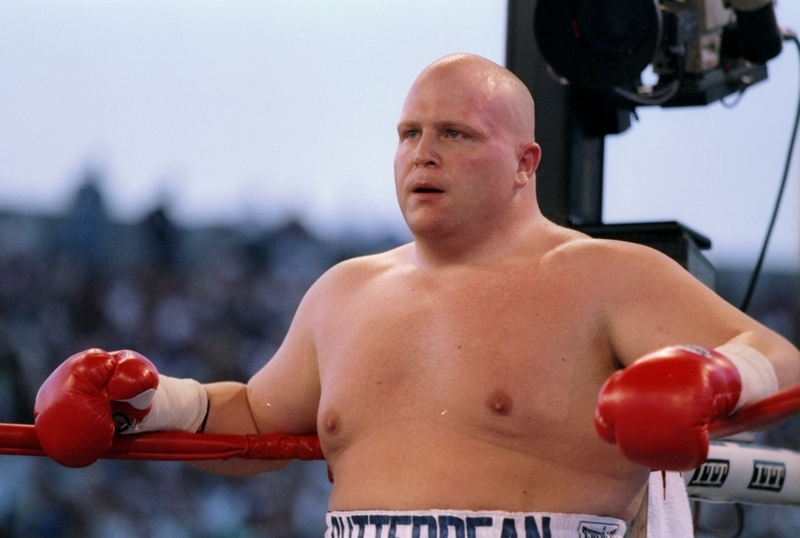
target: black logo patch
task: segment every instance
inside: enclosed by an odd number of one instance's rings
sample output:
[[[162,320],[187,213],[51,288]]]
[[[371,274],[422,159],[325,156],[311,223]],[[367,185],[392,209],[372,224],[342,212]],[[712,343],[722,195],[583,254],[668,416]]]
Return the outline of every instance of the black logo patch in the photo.
[[[581,521],[579,526],[580,538],[606,538],[614,536],[619,527],[618,525],[593,522]]]
[[[689,486],[704,487],[712,487],[717,488],[722,487],[726,480],[730,469],[730,464],[729,460],[717,459],[709,459],[695,470],[689,482]]]
[[[753,473],[747,489],[753,489],[780,492],[784,484],[786,473],[785,463],[777,462],[754,460]]]

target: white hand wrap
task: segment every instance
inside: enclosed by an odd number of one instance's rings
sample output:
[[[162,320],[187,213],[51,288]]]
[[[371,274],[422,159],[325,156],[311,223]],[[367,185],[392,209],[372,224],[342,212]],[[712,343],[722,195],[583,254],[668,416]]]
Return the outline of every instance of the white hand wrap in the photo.
[[[778,391],[779,386],[775,370],[769,360],[757,350],[744,344],[733,343],[724,345],[714,349],[731,361],[738,370],[742,381],[742,390],[734,411],[749,403],[762,399]]]
[[[126,434],[153,431],[177,431],[196,432],[201,428],[208,409],[208,396],[206,391],[200,383],[192,379],[181,379],[160,375],[157,389],[151,389],[126,402],[136,408],[143,409],[152,404],[152,408],[141,422],[133,424],[122,433]]]

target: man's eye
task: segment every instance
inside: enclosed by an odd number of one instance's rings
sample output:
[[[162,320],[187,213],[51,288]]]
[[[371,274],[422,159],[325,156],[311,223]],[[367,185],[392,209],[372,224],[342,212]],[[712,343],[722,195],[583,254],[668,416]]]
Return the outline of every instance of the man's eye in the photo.
[[[445,133],[447,137],[453,139],[462,137],[462,133],[456,130],[449,130]]]
[[[419,134],[418,131],[412,130],[405,132],[405,138],[409,139],[413,139],[418,137]]]

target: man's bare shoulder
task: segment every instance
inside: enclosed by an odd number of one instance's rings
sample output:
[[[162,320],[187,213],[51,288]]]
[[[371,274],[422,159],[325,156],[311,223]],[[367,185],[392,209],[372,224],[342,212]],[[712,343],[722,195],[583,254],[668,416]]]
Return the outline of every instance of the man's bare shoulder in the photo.
[[[601,297],[603,290],[613,292],[615,296],[625,295],[625,292],[636,293],[640,286],[653,286],[659,284],[690,284],[691,276],[683,267],[663,253],[651,247],[626,241],[592,238],[584,234],[569,230],[569,234],[545,253],[541,261],[541,268],[554,278],[574,284],[584,281],[591,284],[596,295]]]
[[[413,244],[406,244],[384,252],[351,258],[336,264],[325,272],[312,287],[310,291],[316,294],[347,293],[354,291],[360,287],[368,285],[376,279],[384,277],[409,265],[409,261],[413,248]]]
[[[571,230],[566,230],[562,240],[546,253],[545,258],[552,263],[583,264],[600,264],[601,267],[612,266],[615,270],[622,269],[632,270],[638,268],[673,263],[666,255],[650,247],[626,241],[593,238],[585,234]]]

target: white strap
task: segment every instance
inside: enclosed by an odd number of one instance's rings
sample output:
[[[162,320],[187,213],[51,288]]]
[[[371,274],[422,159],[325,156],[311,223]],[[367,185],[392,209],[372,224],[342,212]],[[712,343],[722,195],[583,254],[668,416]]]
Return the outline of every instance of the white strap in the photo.
[[[150,431],[179,431],[196,432],[201,428],[207,412],[208,404],[208,396],[206,391],[200,383],[192,379],[181,379],[160,375],[158,388],[154,391],[149,390],[128,401],[133,406],[139,408],[146,408],[151,399],[152,405],[151,410],[141,422],[133,424],[122,433],[140,433]]]
[[[763,354],[751,347],[740,343],[729,343],[714,349],[731,361],[739,371],[742,381],[742,391],[734,411],[749,403],[762,399],[778,391],[779,387],[776,373],[771,363]]]

